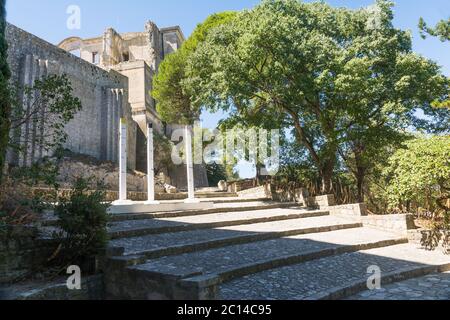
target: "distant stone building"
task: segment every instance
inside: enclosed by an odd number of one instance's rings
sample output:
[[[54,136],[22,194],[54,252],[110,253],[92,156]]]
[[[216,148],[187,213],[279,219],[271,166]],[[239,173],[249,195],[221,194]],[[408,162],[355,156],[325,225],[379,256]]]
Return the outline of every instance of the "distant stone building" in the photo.
[[[145,136],[147,123],[152,122],[156,131],[169,137],[174,127],[163,123],[156,111],[156,103],[151,94],[153,77],[165,56],[177,50],[185,39],[180,27],[158,28],[153,22],[146,22],[144,32],[126,33],[120,34],[111,28],[107,29],[102,36],[88,39],[73,37],[64,40],[57,46],[51,44],[10,24],[7,25],[6,35],[9,46],[8,53],[8,61],[13,75],[11,81],[20,85],[32,85],[36,79],[42,78],[49,74],[66,74],[70,80],[75,94],[81,101],[83,108],[65,128],[69,137],[65,147],[75,153],[91,156],[103,161],[118,162],[119,119],[124,116],[129,124],[128,133],[128,148],[129,152],[128,165],[130,170],[146,171],[146,140]],[[39,147],[29,145],[32,123],[25,123],[20,134],[14,137],[28,152],[21,154],[10,152],[8,161],[14,165],[25,166],[42,157],[42,152],[32,149]],[[179,188],[186,188],[186,171],[184,166],[179,166],[167,173],[173,185]],[[195,171],[196,187],[208,186],[205,166],[196,166]],[[22,97],[18,97],[24,101],[24,108],[28,107]]]

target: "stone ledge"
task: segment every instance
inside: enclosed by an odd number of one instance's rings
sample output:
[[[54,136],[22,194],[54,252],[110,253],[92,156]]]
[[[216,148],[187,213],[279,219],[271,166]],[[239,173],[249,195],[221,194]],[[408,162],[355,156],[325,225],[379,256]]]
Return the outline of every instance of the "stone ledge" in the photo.
[[[308,201],[310,203],[307,205],[317,206],[321,208],[334,206],[336,205],[336,201],[334,195],[333,195],[329,194],[331,195],[327,195],[312,197],[310,197]]]
[[[382,280],[381,278],[382,285],[386,285],[432,274],[450,271],[450,263],[436,266],[429,266],[406,268],[382,275]],[[345,286],[332,288],[326,291],[308,298],[308,300],[337,300],[344,299],[357,294],[363,291],[367,290],[367,278],[363,281],[356,281]]]
[[[344,205],[332,206],[327,207],[327,210],[329,210],[331,215],[343,215],[357,217],[368,216],[366,204],[360,203],[358,204],[348,204]]]
[[[186,203],[182,202],[172,203],[162,203],[154,205],[152,204],[146,204],[142,202],[138,202],[129,204],[121,205],[113,205],[108,209],[108,213],[113,214],[131,214],[148,213],[169,212],[174,211],[197,210],[205,210],[214,208],[212,202]]]
[[[308,251],[300,254],[292,255],[266,261],[262,261],[237,268],[224,271],[216,275],[220,278],[220,283],[228,282],[238,278],[276,268],[303,263],[309,261],[320,259],[337,255],[365,250],[374,249],[395,245],[407,243],[407,239],[398,238],[398,239],[385,240],[349,245],[335,245],[329,248]]]
[[[364,226],[371,227],[403,234],[406,236],[409,230],[413,230],[416,229],[414,222],[414,217],[409,214],[397,214],[393,215],[371,215],[362,217],[362,219]]]
[[[135,237],[156,234],[177,232],[190,231],[205,229],[209,229],[253,224],[289,220],[299,219],[320,217],[329,215],[329,213],[325,211],[320,211],[318,212],[305,212],[297,214],[293,214],[273,216],[268,216],[256,218],[247,218],[239,220],[232,220],[216,222],[202,223],[181,223],[178,225],[163,227],[152,227],[120,231],[110,232],[109,234],[112,239]]]
[[[0,290],[0,299],[11,300],[101,300],[104,298],[103,291],[103,275],[93,275],[95,276],[82,277],[82,290],[68,290],[66,283],[66,279],[61,279],[52,283],[32,283],[25,285],[20,285],[8,287],[7,289]]]
[[[282,257],[276,259],[257,262],[253,264],[243,265],[233,269],[228,269],[216,274],[213,273],[209,274],[168,274],[142,269],[135,267],[127,268],[124,272],[138,273],[141,277],[145,278],[144,282],[153,283],[158,283],[164,286],[164,289],[153,285],[151,289],[156,291],[147,293],[147,297],[160,297],[195,300],[211,300],[219,298],[220,284],[227,282],[240,277],[276,268],[305,262],[335,255],[399,244],[407,242],[407,239],[394,239],[351,245],[336,245],[330,248],[309,251],[300,254]],[[130,284],[122,283],[122,285],[132,286],[137,284]],[[135,290],[138,292],[142,290]]]
[[[169,255],[175,255],[202,250],[214,249],[219,247],[252,242],[275,239],[285,237],[318,233],[322,233],[334,231],[359,228],[363,226],[361,223],[355,223],[342,224],[336,224],[325,226],[304,228],[302,229],[293,229],[284,231],[268,232],[260,232],[239,236],[235,236],[227,238],[221,238],[214,240],[203,242],[194,243],[182,245],[176,245],[168,247],[155,249],[146,251],[136,252],[132,255],[145,257],[148,259],[154,259]]]
[[[129,220],[142,220],[156,218],[173,218],[190,216],[199,215],[203,215],[219,213],[226,213],[248,211],[254,211],[272,209],[276,209],[289,208],[297,204],[291,203],[275,203],[273,204],[269,203],[263,205],[259,204],[255,205],[247,206],[244,205],[240,207],[226,208],[217,208],[202,210],[192,210],[173,212],[164,212],[152,214],[151,213],[143,214],[129,214],[115,215],[111,217],[111,221],[114,222]]]

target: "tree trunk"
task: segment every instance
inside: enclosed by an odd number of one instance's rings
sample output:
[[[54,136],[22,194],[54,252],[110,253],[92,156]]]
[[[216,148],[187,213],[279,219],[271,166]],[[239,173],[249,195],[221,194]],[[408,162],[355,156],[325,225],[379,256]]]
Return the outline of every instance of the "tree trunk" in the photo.
[[[357,183],[357,189],[358,195],[357,193],[359,203],[364,203],[364,190],[365,172],[365,168],[361,167],[359,167],[358,166],[356,175]]]
[[[333,191],[333,187],[332,182],[334,167],[334,161],[327,161],[323,166],[320,172],[322,180],[322,190],[321,190],[323,194],[331,194]]]

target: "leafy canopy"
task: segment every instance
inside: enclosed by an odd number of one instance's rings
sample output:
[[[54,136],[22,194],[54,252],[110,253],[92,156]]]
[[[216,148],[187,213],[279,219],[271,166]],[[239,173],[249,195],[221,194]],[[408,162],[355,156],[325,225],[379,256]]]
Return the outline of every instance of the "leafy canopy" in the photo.
[[[240,12],[234,20],[213,29],[188,59],[188,76],[184,83],[185,91],[190,93],[192,105],[229,110],[242,116],[260,114],[284,129],[293,129],[298,143],[303,144],[328,185],[336,160],[338,148],[342,143],[367,134],[383,135],[387,128],[403,131],[412,127],[429,128],[430,122],[418,117],[416,111],[420,108],[431,120],[439,111],[430,107],[437,96],[443,102],[447,97],[449,84],[437,64],[412,52],[411,37],[409,33],[393,27],[392,3],[380,0],[373,6],[357,10],[332,7],[323,2],[305,3],[294,0],[266,0],[253,9]]]
[[[436,26],[433,28],[428,27],[427,23],[425,22],[423,18],[421,18],[419,22],[419,30],[420,28],[422,38],[425,39],[427,35],[427,34],[435,37],[439,37],[439,38],[442,42],[449,41],[450,41],[450,17],[446,20],[442,20],[438,22]]]
[[[183,88],[182,84],[186,77],[186,71],[187,61],[190,56],[196,49],[199,44],[206,39],[208,32],[214,28],[231,20],[237,14],[234,12],[225,12],[214,14],[207,18],[205,22],[198,25],[194,32],[179,50],[167,56],[159,67],[158,74],[154,77],[152,95],[157,101],[157,110],[163,120],[170,123],[185,124],[193,123],[200,115],[200,106],[192,103],[190,95]]]

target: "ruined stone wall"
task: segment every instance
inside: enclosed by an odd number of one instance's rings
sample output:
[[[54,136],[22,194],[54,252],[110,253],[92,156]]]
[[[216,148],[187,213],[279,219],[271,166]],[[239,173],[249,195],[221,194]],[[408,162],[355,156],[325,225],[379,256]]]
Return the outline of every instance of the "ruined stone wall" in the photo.
[[[69,136],[65,147],[73,152],[92,156],[100,160],[118,161],[118,153],[119,117],[126,117],[129,125],[128,136],[129,155],[128,162],[129,169],[134,169],[136,161],[136,125],[132,119],[131,109],[128,102],[128,78],[115,71],[106,71],[91,64],[35,36],[8,23],[6,37],[9,45],[8,54],[8,60],[12,73],[12,85],[32,85],[35,80],[48,74],[66,74],[70,80],[75,94],[81,101],[83,108],[65,128]],[[9,154],[9,162],[18,165],[23,165],[36,159],[22,159],[16,154]],[[23,145],[30,139],[23,134],[28,131],[23,128],[19,141]],[[23,100],[23,96],[18,98]]]

